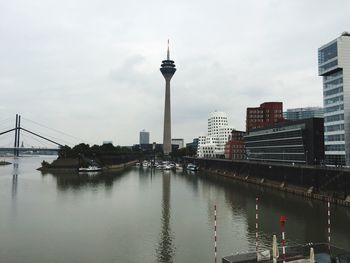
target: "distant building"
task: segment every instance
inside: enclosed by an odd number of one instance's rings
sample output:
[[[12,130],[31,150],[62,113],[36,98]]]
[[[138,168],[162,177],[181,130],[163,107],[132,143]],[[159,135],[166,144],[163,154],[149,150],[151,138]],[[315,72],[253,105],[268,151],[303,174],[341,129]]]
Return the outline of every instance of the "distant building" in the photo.
[[[257,161],[288,163],[303,164],[319,164],[324,162],[324,147],[323,118],[312,118],[295,121],[287,121],[278,123],[273,126],[265,128],[257,129],[247,133],[244,137],[247,155],[247,159]]]
[[[246,152],[245,148],[244,139],[245,132],[243,131],[232,130],[232,135],[231,133],[230,139],[225,145],[225,157],[226,159],[237,160],[241,160],[246,159]]]
[[[150,133],[143,129],[144,130],[140,131],[139,138],[139,144],[149,144],[150,138]]]
[[[326,164],[341,165],[345,165],[350,166],[350,79],[350,33],[344,32],[341,36],[330,42],[324,45],[318,49],[318,59],[319,75],[323,77],[324,128],[325,144],[325,160]]]
[[[267,127],[272,125],[281,121],[283,121],[283,106],[282,102],[265,102],[260,105],[260,107],[251,107],[247,108],[246,115],[246,131],[250,131],[255,129]]]
[[[198,138],[194,138],[192,142],[190,143],[186,143],[186,148],[191,148],[191,150],[197,152],[198,144],[199,139]]]
[[[140,150],[147,154],[159,153],[163,152],[163,144],[157,144],[151,143],[153,144],[141,144],[133,145],[132,149],[135,150]],[[179,146],[177,145],[171,145],[172,152],[175,151],[179,149]]]
[[[296,120],[312,118],[323,118],[323,108],[321,107],[307,107],[303,108],[299,108],[287,109],[287,111],[283,113],[283,117],[287,120]]]
[[[184,148],[184,139],[176,138],[175,138],[171,140],[171,144],[174,145],[178,145],[179,149]]]
[[[145,153],[148,154],[160,153],[163,152],[163,145],[161,144],[151,143],[153,144],[137,144],[133,145],[132,149],[135,151],[140,150]]]
[[[198,141],[197,157],[201,158],[224,158],[225,146],[226,142],[228,141],[232,131],[234,127],[228,125],[227,114],[224,112],[220,112],[216,111],[211,113],[210,114],[208,120],[208,131],[207,135],[203,135],[199,136]]]

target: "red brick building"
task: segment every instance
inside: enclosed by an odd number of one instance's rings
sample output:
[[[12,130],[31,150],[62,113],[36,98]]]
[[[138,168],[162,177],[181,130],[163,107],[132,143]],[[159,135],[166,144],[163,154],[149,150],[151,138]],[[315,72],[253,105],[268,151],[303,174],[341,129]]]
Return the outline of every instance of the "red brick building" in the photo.
[[[244,138],[245,132],[242,131],[232,130],[232,135],[231,133],[230,139],[225,145],[225,158],[228,159],[237,160],[241,160],[246,159],[246,153],[245,149]]]
[[[281,102],[266,102],[262,104],[261,103],[260,107],[251,107],[247,108],[246,121],[246,130],[247,132],[258,128],[263,128],[274,125],[276,123],[283,121],[283,103]]]

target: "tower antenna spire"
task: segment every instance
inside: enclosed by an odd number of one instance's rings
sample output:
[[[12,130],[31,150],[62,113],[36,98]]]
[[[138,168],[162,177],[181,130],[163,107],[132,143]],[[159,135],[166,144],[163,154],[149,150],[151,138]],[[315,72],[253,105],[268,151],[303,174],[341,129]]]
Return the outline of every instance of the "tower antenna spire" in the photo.
[[[167,53],[167,60],[170,60],[170,55],[169,44],[169,40],[168,38],[168,42]]]
[[[165,79],[165,101],[164,116],[163,149],[164,155],[168,156],[172,151],[171,138],[171,119],[170,96],[170,81],[176,71],[176,68],[173,60],[170,60],[169,38],[168,41],[167,56],[167,60],[163,60],[161,65],[160,70],[162,74]]]

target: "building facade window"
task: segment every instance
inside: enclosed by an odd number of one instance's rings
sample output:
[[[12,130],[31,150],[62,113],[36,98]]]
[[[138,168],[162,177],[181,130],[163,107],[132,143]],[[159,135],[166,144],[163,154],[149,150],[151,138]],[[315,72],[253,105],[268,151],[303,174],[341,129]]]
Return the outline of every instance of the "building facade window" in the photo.
[[[332,41],[318,49],[318,55],[319,75],[323,77],[323,94],[325,114],[324,123],[325,155],[326,164],[341,165],[350,165],[350,143],[345,140],[350,137],[350,130],[344,124],[345,119],[349,118],[348,105],[347,97],[349,82],[345,80],[350,78],[350,76],[345,76],[350,70],[350,57],[348,53],[350,48],[350,38],[348,34],[345,34]]]

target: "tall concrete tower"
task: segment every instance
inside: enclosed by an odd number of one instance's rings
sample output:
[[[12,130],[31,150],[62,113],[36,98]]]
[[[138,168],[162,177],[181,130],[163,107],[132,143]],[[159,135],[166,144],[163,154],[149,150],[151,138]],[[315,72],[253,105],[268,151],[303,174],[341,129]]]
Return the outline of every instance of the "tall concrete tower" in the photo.
[[[165,79],[166,84],[165,89],[166,87],[165,94],[165,100],[164,121],[163,142],[163,151],[165,155],[169,155],[171,151],[171,113],[170,92],[170,81],[174,74],[176,70],[175,65],[173,60],[170,60],[169,41],[168,39],[167,59],[162,61],[161,67],[160,70]]]

